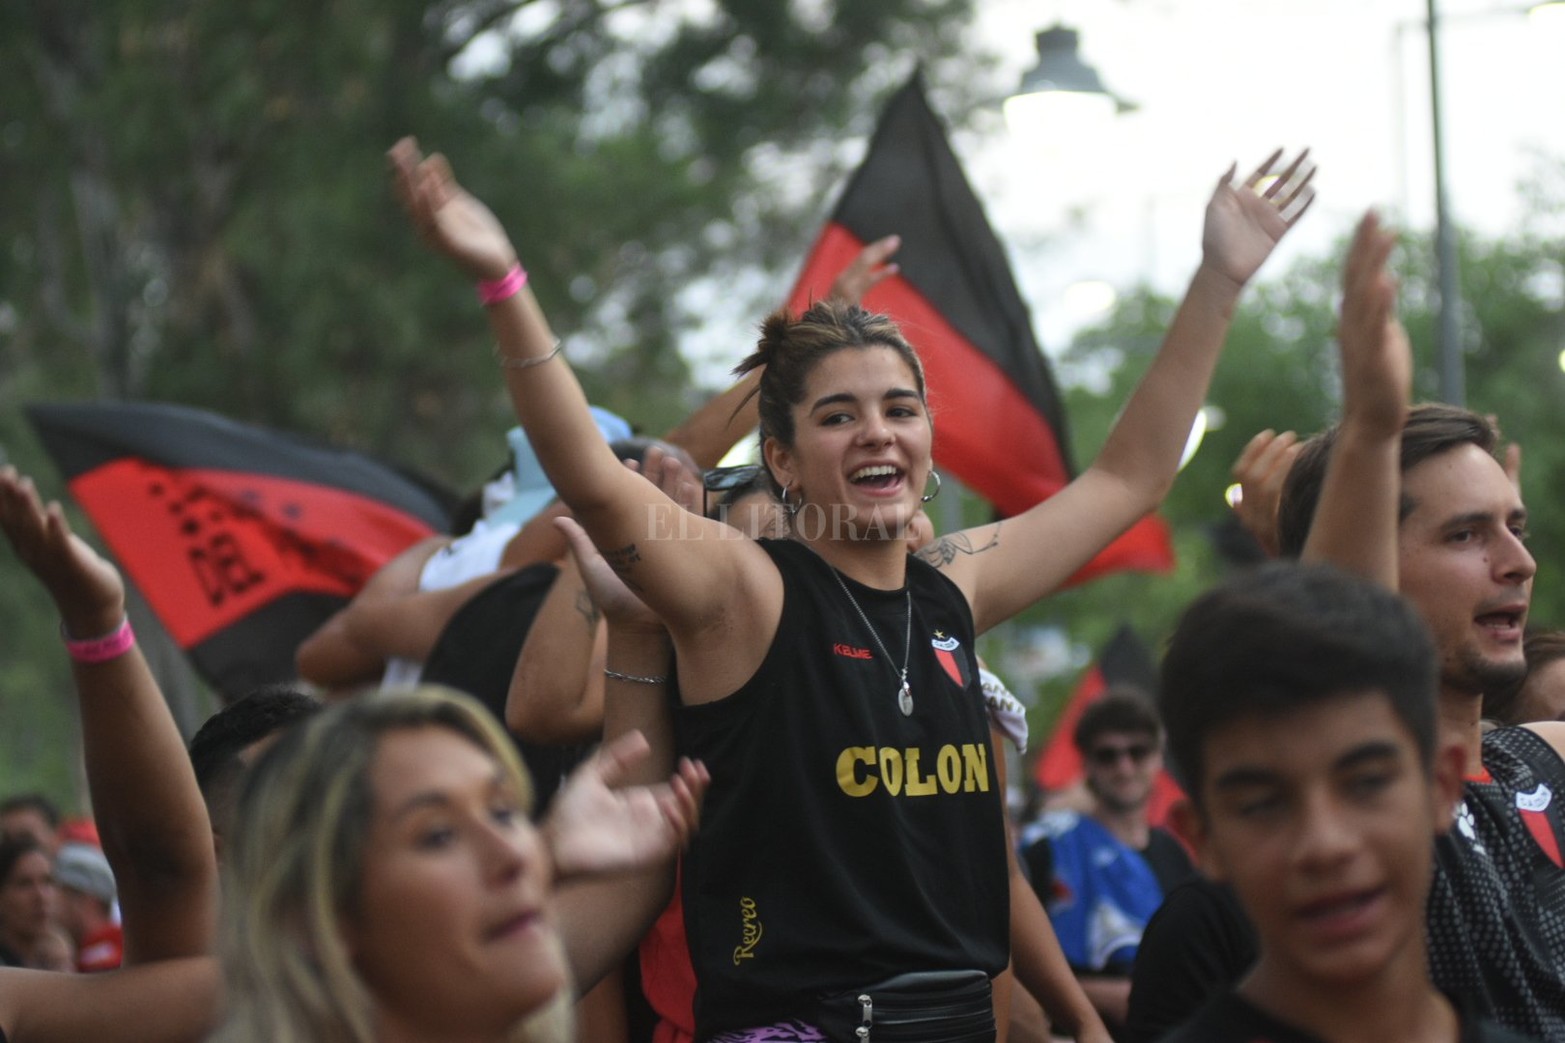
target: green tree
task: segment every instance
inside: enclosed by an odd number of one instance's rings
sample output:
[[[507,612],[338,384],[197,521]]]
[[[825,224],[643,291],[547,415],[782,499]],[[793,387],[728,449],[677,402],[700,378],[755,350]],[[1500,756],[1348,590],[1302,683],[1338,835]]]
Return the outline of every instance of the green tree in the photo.
[[[1224,426],[1208,433],[1160,511],[1172,530],[1179,565],[1170,576],[1117,574],[1062,593],[1031,609],[1019,625],[1057,625],[1075,642],[1096,652],[1125,621],[1159,650],[1187,602],[1236,565],[1221,550],[1233,533],[1224,498],[1234,460],[1250,437],[1262,428],[1291,429],[1306,437],[1334,421],[1341,398],[1334,335],[1343,240],[1324,258],[1304,258],[1279,277],[1251,289],[1242,302],[1207,400],[1224,414]],[[1565,627],[1565,588],[1555,567],[1565,553],[1565,449],[1556,434],[1565,385],[1559,362],[1565,335],[1565,163],[1544,168],[1526,196],[1534,213],[1523,235],[1498,240],[1467,235],[1461,240],[1469,406],[1499,418],[1505,435],[1524,447],[1522,480],[1539,572],[1534,588],[1532,624]],[[1061,362],[1064,372],[1112,374],[1102,392],[1078,385],[1067,392],[1067,407],[1078,457],[1085,462],[1101,444],[1127,395],[1145,370],[1176,304],[1144,289],[1128,295],[1102,325],[1079,334]],[[1408,235],[1394,264],[1402,283],[1402,317],[1415,346],[1415,398],[1435,397],[1433,248],[1428,236]],[[1053,678],[1041,687],[1033,722],[1039,736],[1046,734],[1078,677]]]
[[[501,213],[594,398],[657,431],[683,416],[695,396],[678,344],[702,323],[679,293],[699,276],[737,286],[736,272],[760,266],[776,277],[756,313],[782,296],[783,266],[795,264],[820,220],[820,199],[842,169],[836,139],[869,130],[879,101],[922,58],[933,82],[969,83],[955,65],[971,0],[722,0],[698,6],[646,0],[270,0],[230,5],[157,0],[53,0],[0,6],[0,179],[11,201],[0,212],[0,447],[58,495],[19,406],[31,400],[103,397],[172,400],[366,449],[468,488],[499,461],[510,413],[471,291],[421,251],[390,201],[381,154],[406,132],[452,154],[463,176]],[[42,776],[26,750],[68,749],[69,723],[45,711],[67,679],[45,612],[11,559],[1,555],[0,764],[64,795],[68,771]],[[31,732],[17,723],[36,710],[52,721]]]

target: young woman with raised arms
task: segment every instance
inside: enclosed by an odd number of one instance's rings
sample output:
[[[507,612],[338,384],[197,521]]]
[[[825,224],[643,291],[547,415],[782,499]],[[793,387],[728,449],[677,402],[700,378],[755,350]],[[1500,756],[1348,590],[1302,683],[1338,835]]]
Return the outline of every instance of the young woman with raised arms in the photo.
[[[1049,593],[1164,497],[1210,380],[1239,292],[1313,198],[1303,155],[1283,168],[1276,153],[1242,183],[1225,173],[1207,207],[1201,264],[1158,354],[1095,462],[1059,494],[1012,519],[945,536],[913,558],[902,536],[930,487],[933,427],[919,358],[891,320],[839,302],[821,302],[800,316],[774,313],[741,371],[762,370],[758,390],[764,460],[793,520],[788,540],[735,540],[715,521],[687,518],[647,480],[624,469],[594,435],[586,400],[530,291],[509,237],[487,208],[458,184],[442,156],[423,158],[410,138],[390,153],[398,192],[421,237],[480,285],[512,401],[552,483],[617,573],[662,617],[673,640],[680,698],[678,741],[712,771],[702,830],[686,859],[683,881],[689,942],[698,977],[698,1040],[814,1040],[847,1037],[872,1022],[875,1040],[993,1039],[987,980],[1006,966],[1009,951],[1005,830],[975,656],[974,637]]]

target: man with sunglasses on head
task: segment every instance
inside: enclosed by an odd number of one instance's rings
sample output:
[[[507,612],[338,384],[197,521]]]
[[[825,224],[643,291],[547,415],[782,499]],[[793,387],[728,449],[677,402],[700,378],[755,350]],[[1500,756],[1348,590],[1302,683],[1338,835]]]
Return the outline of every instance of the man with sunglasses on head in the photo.
[[[1112,1030],[1125,1022],[1130,985],[1129,977],[1144,926],[1166,893],[1194,870],[1184,848],[1172,834],[1148,823],[1147,810],[1154,782],[1162,767],[1162,727],[1149,698],[1134,689],[1112,688],[1083,711],[1073,738],[1083,760],[1088,809],[1050,811],[1024,837],[1023,858],[1033,885],[1048,912],[1061,946],[1088,995]]]

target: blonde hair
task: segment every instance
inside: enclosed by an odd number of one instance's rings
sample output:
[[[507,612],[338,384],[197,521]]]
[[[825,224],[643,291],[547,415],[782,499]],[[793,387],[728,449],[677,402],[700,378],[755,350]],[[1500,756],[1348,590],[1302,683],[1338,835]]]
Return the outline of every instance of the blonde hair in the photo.
[[[212,1043],[374,1043],[376,1002],[354,966],[339,927],[344,917],[353,915],[364,869],[363,852],[375,803],[369,776],[380,738],[388,732],[428,726],[444,727],[466,738],[497,761],[527,807],[533,802],[530,781],[507,735],[477,701],[448,689],[427,685],[410,691],[370,693],[327,709],[294,727],[252,768],[239,797],[233,836],[225,847],[224,918],[221,946],[229,1010]],[[523,1020],[509,1038],[514,1043],[561,1043],[572,1038],[572,989],[566,987],[540,1010]]]

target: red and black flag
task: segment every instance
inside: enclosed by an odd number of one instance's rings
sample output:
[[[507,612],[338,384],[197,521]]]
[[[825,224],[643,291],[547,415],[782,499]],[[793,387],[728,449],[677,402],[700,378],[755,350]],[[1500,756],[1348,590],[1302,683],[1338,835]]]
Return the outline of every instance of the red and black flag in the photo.
[[[900,236],[899,274],[876,285],[865,298],[864,306],[894,317],[918,349],[926,370],[932,407],[937,416],[935,461],[992,503],[1004,515],[1015,515],[1054,494],[1073,477],[1064,412],[1057,388],[1033,334],[1030,315],[1015,284],[1003,246],[992,231],[915,73],[888,103],[864,158],[811,252],[789,300],[796,311],[825,296],[834,278],[866,245],[892,233]],[[1075,582],[1116,569],[1168,570],[1174,563],[1166,527],[1149,515],[1077,574]]]
[[[1074,743],[1074,733],[1084,710],[1112,687],[1142,692],[1149,700],[1154,699],[1158,688],[1157,668],[1151,651],[1127,623],[1121,626],[1105,647],[1098,660],[1085,671],[1056,722],[1034,765],[1034,778],[1041,790],[1051,792],[1069,788],[1083,778],[1082,758]],[[1158,825],[1163,823],[1172,804],[1182,796],[1182,790],[1165,770],[1156,780],[1148,811],[1149,820]]]
[[[200,673],[228,699],[259,685],[294,678],[294,653],[301,640],[340,607],[389,559],[422,537],[446,530],[453,497],[436,486],[362,454],[243,424],[195,408],[153,403],[36,404],[27,410],[43,444],[118,562]]]

